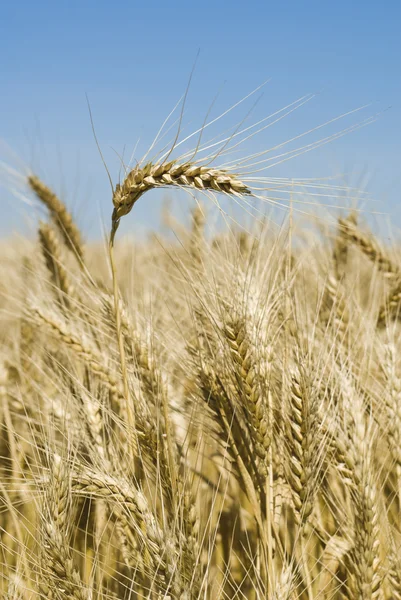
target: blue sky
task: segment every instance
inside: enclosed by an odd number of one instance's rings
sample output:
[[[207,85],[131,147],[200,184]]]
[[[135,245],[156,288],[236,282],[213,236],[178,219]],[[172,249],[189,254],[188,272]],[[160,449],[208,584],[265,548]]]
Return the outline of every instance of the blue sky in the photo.
[[[255,139],[247,151],[260,150],[360,105],[371,103],[369,108],[344,123],[344,127],[371,114],[382,113],[378,121],[319,150],[287,163],[271,176],[320,177],[347,172],[350,183],[357,184],[365,172],[369,175],[366,185],[375,200],[368,209],[387,212],[398,226],[401,222],[400,194],[401,132],[401,2],[341,1],[334,2],[288,1],[175,2],[93,1],[92,0],[0,2],[0,159],[22,172],[23,164],[35,170],[67,200],[89,239],[101,235],[101,218],[108,220],[111,207],[110,187],[93,138],[86,99],[88,94],[98,138],[115,182],[118,177],[118,152],[130,155],[138,140],[137,158],[143,154],[163,120],[184,91],[199,48],[200,52],[189,93],[185,118],[189,128],[201,122],[214,97],[219,93],[213,117],[269,78],[250,120],[257,120],[307,93],[320,92],[312,102]],[[10,194],[8,179],[0,172],[1,236],[29,226],[33,211]],[[158,227],[161,194],[138,204],[124,225],[126,229]],[[248,113],[251,101],[222,124],[223,129]]]

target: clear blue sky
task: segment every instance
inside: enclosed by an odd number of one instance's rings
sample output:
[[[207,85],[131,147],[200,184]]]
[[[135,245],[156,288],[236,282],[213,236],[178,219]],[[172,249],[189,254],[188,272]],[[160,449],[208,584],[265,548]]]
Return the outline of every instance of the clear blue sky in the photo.
[[[351,183],[358,183],[358,172],[367,171],[371,176],[368,187],[377,201],[376,209],[389,212],[396,223],[401,224],[400,192],[401,134],[401,1],[375,1],[247,1],[159,2],[71,0],[67,1],[2,0],[0,8],[0,139],[65,197],[90,238],[100,235],[99,213],[108,218],[111,199],[110,188],[93,139],[85,94],[89,97],[98,137],[115,181],[118,176],[118,162],[113,151],[130,154],[139,137],[138,158],[143,154],[156,130],[185,89],[198,49],[200,53],[188,100],[187,120],[197,124],[219,91],[215,114],[239,99],[265,80],[271,78],[254,112],[255,120],[307,93],[322,92],[309,105],[255,140],[255,149],[274,143],[339,114],[369,102],[373,105],[354,121],[392,106],[376,123],[296,161],[286,163],[277,175],[317,177],[348,171]],[[1,236],[21,228],[21,214],[29,215],[33,212],[0,187]],[[138,203],[126,227],[157,225],[160,201]],[[0,159],[19,167],[11,152],[0,145]],[[249,105],[235,116],[244,116]]]

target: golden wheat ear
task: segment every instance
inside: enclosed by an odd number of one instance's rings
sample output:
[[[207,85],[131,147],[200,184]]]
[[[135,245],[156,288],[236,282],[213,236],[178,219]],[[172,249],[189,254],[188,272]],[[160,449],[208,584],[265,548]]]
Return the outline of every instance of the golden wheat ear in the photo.
[[[68,306],[69,300],[75,296],[75,291],[73,286],[70,281],[67,271],[63,264],[60,245],[53,227],[45,223],[41,222],[39,225],[39,240],[48,271],[54,284],[62,293],[63,302]]]
[[[128,174],[122,185],[117,185],[113,197],[113,202],[115,209],[115,220],[129,213],[137,200],[145,193],[153,188],[170,186],[190,188],[201,191],[209,190],[230,195],[248,195],[252,192],[237,176],[223,169],[212,168],[191,163],[180,164],[174,161],[168,163],[156,164],[149,163],[143,167],[138,166]]]
[[[66,247],[71,250],[78,259],[82,266],[84,262],[84,251],[81,233],[74,221],[66,206],[51,189],[44,184],[36,175],[31,175],[27,177],[27,182],[31,190],[35,193],[37,197],[48,209],[52,219],[59,230]]]
[[[368,235],[359,230],[356,225],[348,219],[339,219],[339,227],[341,234],[345,240],[348,240],[358,247],[363,254],[369,258],[386,277],[391,278],[400,277],[400,268],[387,254],[379,245],[372,235]]]

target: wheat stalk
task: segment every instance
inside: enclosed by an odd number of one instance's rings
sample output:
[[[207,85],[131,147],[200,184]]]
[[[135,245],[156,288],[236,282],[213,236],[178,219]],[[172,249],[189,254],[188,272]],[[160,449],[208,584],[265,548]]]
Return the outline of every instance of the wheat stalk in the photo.
[[[187,187],[202,190],[212,190],[226,194],[237,195],[250,194],[250,189],[234,175],[222,170],[198,166],[192,163],[177,164],[174,160],[167,163],[157,164],[148,163],[143,167],[138,166],[129,173],[122,184],[117,184],[112,197],[114,208],[112,215],[112,222],[109,245],[109,254],[112,273],[115,316],[124,392],[130,429],[135,432],[135,407],[132,401],[128,383],[125,349],[122,330],[117,277],[114,255],[114,241],[121,217],[129,213],[137,200],[146,192],[156,187],[172,186]],[[137,454],[137,443],[133,438],[133,444],[131,450],[133,460]]]

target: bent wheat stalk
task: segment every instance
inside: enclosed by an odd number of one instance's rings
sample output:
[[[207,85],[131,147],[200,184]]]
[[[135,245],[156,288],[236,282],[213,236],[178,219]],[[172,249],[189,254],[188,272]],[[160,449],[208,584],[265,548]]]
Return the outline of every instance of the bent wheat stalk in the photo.
[[[159,164],[147,163],[143,168],[139,165],[130,171],[122,184],[117,184],[114,191],[112,200],[114,206],[109,246],[110,263],[112,272],[115,318],[125,398],[130,429],[135,432],[135,407],[132,400],[128,384],[124,339],[122,329],[117,276],[114,255],[114,241],[121,217],[129,213],[135,203],[143,194],[152,189],[158,187],[172,186],[193,188],[202,191],[210,190],[230,195],[250,195],[251,191],[236,175],[222,169],[199,166],[191,162],[180,164],[175,161]],[[137,453],[136,442],[132,448],[133,458]]]

